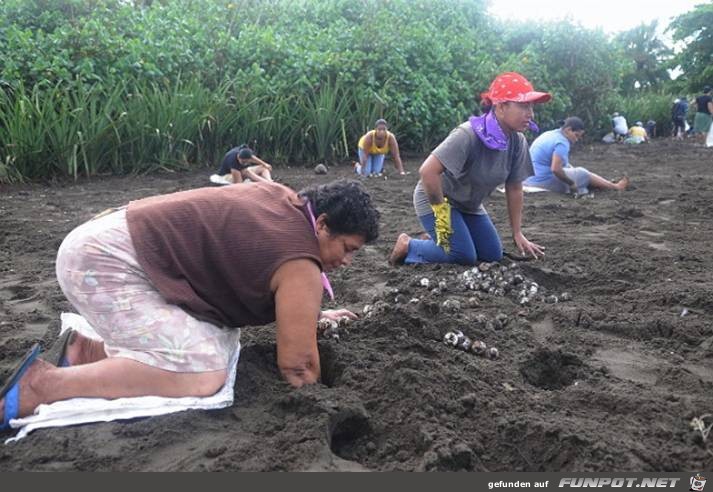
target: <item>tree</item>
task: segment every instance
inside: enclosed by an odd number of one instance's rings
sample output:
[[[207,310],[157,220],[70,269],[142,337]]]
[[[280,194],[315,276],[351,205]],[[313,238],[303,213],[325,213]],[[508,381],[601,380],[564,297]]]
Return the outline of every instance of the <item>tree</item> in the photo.
[[[643,23],[628,31],[623,32],[616,37],[615,41],[622,49],[624,58],[630,61],[630,65],[624,75],[622,84],[625,91],[629,93],[640,88],[657,88],[663,83],[671,79],[667,69],[667,63],[673,53],[659,38],[656,32],[658,25],[657,20],[648,24]]]
[[[679,67],[683,72],[682,78],[688,83],[688,88],[694,92],[700,91],[702,86],[713,82],[713,1],[705,4],[697,5],[693,10],[683,14],[674,19],[669,28],[673,33],[673,40],[685,43],[685,47],[675,56],[673,67]]]

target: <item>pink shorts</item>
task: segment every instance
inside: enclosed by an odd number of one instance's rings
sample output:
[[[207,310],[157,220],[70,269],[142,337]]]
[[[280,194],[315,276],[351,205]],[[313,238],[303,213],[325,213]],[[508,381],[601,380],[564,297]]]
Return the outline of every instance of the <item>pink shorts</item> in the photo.
[[[168,304],[151,283],[138,263],[126,221],[126,208],[81,224],[65,238],[59,249],[56,264],[58,282],[66,297],[102,338],[107,356],[128,358],[154,367],[175,372],[203,372],[227,369],[235,333],[195,318],[177,306]]]

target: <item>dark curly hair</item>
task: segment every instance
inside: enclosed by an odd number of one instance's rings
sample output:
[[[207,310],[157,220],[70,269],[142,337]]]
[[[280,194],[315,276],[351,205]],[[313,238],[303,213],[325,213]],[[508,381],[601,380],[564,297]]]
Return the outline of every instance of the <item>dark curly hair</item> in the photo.
[[[350,180],[338,180],[322,185],[315,185],[302,189],[298,194],[309,201],[316,218],[323,213],[327,216],[325,222],[332,234],[344,234],[348,235],[355,234],[362,236],[368,244],[378,239],[380,214],[373,205],[370,195],[359,182]]]

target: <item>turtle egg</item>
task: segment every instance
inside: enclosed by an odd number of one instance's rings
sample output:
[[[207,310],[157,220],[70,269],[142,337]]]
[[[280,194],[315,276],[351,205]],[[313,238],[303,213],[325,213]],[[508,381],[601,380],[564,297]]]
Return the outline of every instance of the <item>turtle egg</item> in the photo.
[[[438,284],[438,288],[442,290],[446,290],[447,286],[447,284],[444,280],[440,280]]]
[[[499,352],[497,348],[493,347],[492,347],[487,350],[487,354],[488,358],[493,359],[497,359],[499,356]]]
[[[420,281],[420,285],[424,287],[428,288],[430,284],[430,282],[428,278],[422,278]]]
[[[545,302],[547,303],[551,303],[551,304],[559,302],[557,296],[553,295],[552,295],[545,297]]]
[[[458,345],[459,339],[455,332],[447,332],[444,336],[443,340],[444,344],[449,345],[454,347]]]
[[[471,347],[470,348],[471,352],[472,352],[477,355],[483,355],[487,350],[487,345],[482,341],[476,340],[471,343]]]
[[[461,305],[460,301],[452,299],[447,299],[449,300],[444,301],[442,305],[444,309],[452,311],[458,311],[461,309]]]
[[[563,292],[560,296],[560,301],[564,302],[569,301],[571,300],[571,296],[569,293],[565,292]]]
[[[335,328],[337,327],[333,328],[330,327],[324,331],[324,336],[330,338],[334,339],[335,341],[339,341],[340,336],[338,330]]]
[[[460,349],[467,352],[470,348],[472,344],[472,341],[467,337],[465,337],[461,340],[460,340],[457,346]]]
[[[324,318],[318,320],[318,329],[325,332],[330,329],[336,329],[338,326],[338,322],[330,319]]]

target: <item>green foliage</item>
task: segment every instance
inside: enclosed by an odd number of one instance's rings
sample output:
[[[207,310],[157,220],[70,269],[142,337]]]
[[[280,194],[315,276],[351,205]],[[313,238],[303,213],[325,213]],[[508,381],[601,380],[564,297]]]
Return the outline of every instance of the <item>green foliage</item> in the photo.
[[[380,117],[386,118],[404,150],[428,152],[473,111],[494,76],[503,71],[521,71],[538,89],[553,92],[553,102],[537,107],[537,121],[547,129],[568,115],[578,114],[592,127],[608,128],[608,114],[623,103],[618,92],[631,89],[630,75],[646,87],[656,85],[662,55],[633,62],[626,58],[659,46],[647,25],[626,44],[572,23],[496,25],[485,13],[485,0],[164,0],[4,0],[0,5],[0,167],[0,181],[111,172],[138,172],[218,163],[225,150],[244,141],[274,163],[332,161],[353,156],[358,138]],[[634,100],[642,96],[639,90],[630,92]]]
[[[705,84],[713,83],[713,2],[699,4],[692,10],[676,18],[668,28],[672,30],[674,40],[684,42],[684,48],[676,55],[674,61],[684,72],[682,78],[686,81],[691,92],[698,93]]]
[[[583,119],[588,126],[593,125],[601,114],[606,111],[607,101],[611,93],[618,90],[624,67],[623,61],[618,57],[603,32],[588,30],[572,23],[563,21],[551,24],[516,25],[504,30],[501,36],[504,53],[510,53],[499,67],[499,71],[516,69],[527,75],[535,87],[552,93],[554,97],[552,102],[536,109],[540,112],[540,119],[546,127],[552,127],[556,121],[575,114]]]
[[[629,62],[623,78],[623,89],[628,94],[632,94],[638,89],[648,89],[662,87],[664,83],[671,79],[667,69],[667,63],[672,55],[672,50],[668,48],[658,36],[656,32],[658,25],[657,20],[647,24],[642,24],[617,36],[616,41],[622,47],[624,59]]]
[[[611,130],[611,122],[608,115],[616,111],[625,116],[629,125],[633,125],[637,120],[645,123],[650,120],[656,121],[657,133],[658,136],[670,135],[672,129],[671,110],[673,105],[674,97],[664,92],[649,91],[639,93],[626,97],[619,95],[614,98],[610,101],[609,113],[604,115],[598,120],[599,132],[600,136]]]

